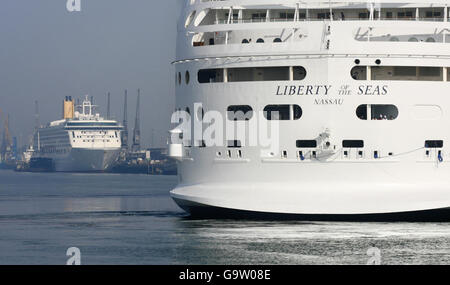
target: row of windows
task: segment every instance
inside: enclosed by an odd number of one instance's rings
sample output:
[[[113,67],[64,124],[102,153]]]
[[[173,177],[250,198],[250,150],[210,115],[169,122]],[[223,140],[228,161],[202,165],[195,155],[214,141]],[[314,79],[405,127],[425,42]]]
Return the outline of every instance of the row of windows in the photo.
[[[399,114],[398,108],[394,105],[388,104],[365,104],[357,106],[356,110],[356,116],[361,120],[394,120],[398,118]],[[263,110],[264,117],[268,120],[278,120],[282,121],[287,120],[299,120],[303,114],[303,110],[299,105],[293,104],[273,104],[271,105],[267,105]],[[252,106],[247,105],[231,105],[227,107],[227,119],[233,121],[248,121],[252,119],[254,114]],[[200,108],[196,117],[198,121],[203,119],[204,113],[204,109]],[[191,113],[189,107],[184,110],[190,115]],[[175,111],[182,111],[179,109]]]
[[[314,159],[318,158],[317,151],[297,151],[297,158],[301,160],[310,159]],[[233,158],[242,159],[244,156],[242,149],[237,149],[234,153],[231,148],[226,151],[226,158]],[[357,158],[364,158],[366,153],[362,150],[357,150],[356,155]],[[344,150],[342,153],[343,158],[350,158],[352,152],[348,150]],[[380,151],[373,151],[373,158],[377,159],[382,157]],[[288,159],[288,151],[284,149],[281,153],[281,158]],[[430,158],[434,157],[430,150],[425,150],[425,157]],[[441,150],[438,150],[437,153],[438,159],[441,160],[443,159]],[[215,155],[219,158],[222,158],[223,154],[222,151],[218,151]],[[387,155],[390,157],[394,156],[394,152],[387,152]]]
[[[221,69],[202,69],[198,71],[198,82],[202,84],[207,83],[240,82],[269,81],[299,81],[306,78],[307,72],[305,68],[301,66],[277,66],[275,67],[249,67]],[[353,79],[358,80],[387,80],[391,81],[400,80],[423,81],[447,81],[450,76],[450,68],[441,67],[419,66],[358,66],[352,68],[350,74]],[[176,78],[178,85],[182,85],[182,73],[178,72]],[[187,70],[185,73],[185,83],[187,86],[190,82],[190,74]],[[381,61],[377,59],[376,63],[381,65]],[[360,64],[358,58],[355,63]]]
[[[356,112],[357,117],[362,120],[380,120],[396,120],[399,114],[398,108],[394,105],[384,104],[375,104],[365,105],[365,104],[357,107]],[[263,111],[265,118],[269,120],[297,120],[301,118],[303,113],[302,108],[298,105],[289,105],[285,104],[283,105],[279,104],[277,105],[267,105]],[[227,108],[227,115],[229,120],[236,121],[249,121],[253,116],[253,109],[247,105],[232,105]]]
[[[288,66],[277,66],[275,67],[250,67],[240,68],[218,69],[203,69],[198,71],[197,78],[199,83],[208,83],[231,82],[240,82],[263,81],[288,81],[297,80],[295,81],[303,80],[306,76],[306,68],[299,66],[292,67]],[[183,80],[181,72],[178,72],[176,76],[176,84],[181,85]],[[190,82],[190,75],[189,71],[186,71],[184,77],[184,82],[187,86]]]
[[[302,80],[306,77],[306,68],[299,66],[290,67],[288,66],[279,66],[277,67],[252,67],[240,68],[218,69],[203,69],[198,71],[198,83],[234,82],[264,81],[279,81]]]
[[[360,149],[364,148],[364,140],[357,140],[351,139],[353,140],[342,140],[342,149]],[[319,146],[317,140],[296,140],[296,147],[302,149],[315,149]],[[424,149],[438,149],[443,148],[444,143],[443,140],[426,140],[424,144]],[[227,148],[242,148],[242,144],[240,140],[227,140]],[[207,146],[204,140],[203,140],[198,144],[201,149]],[[378,151],[373,151],[376,159],[379,153]],[[344,156],[348,154],[348,151],[344,151]],[[389,153],[389,157],[393,155],[393,153]],[[427,155],[429,154],[429,150],[427,150]]]
[[[356,115],[361,120],[380,120],[396,120],[399,114],[398,108],[394,105],[386,104],[365,104],[357,106]],[[272,104],[264,107],[263,112],[264,117],[268,120],[299,120],[303,114],[303,110],[299,105],[293,104]],[[252,119],[254,114],[252,106],[247,105],[231,105],[227,107],[227,119],[233,121],[248,121]],[[204,109],[200,108],[197,115],[197,119],[200,120],[204,117]],[[188,106],[185,110],[190,116],[191,112]],[[181,112],[181,109],[177,110]]]
[[[364,148],[364,141],[362,140],[343,140],[342,143],[342,147],[345,148]],[[317,140],[297,140],[296,143],[296,147],[299,148],[317,148]],[[424,146],[426,148],[443,148],[443,140],[426,140]]]
[[[331,19],[344,21],[345,20],[366,20],[371,18],[370,10],[362,8],[356,9],[349,9],[333,7],[325,9],[306,8],[301,7],[297,10],[292,8],[282,9],[232,9],[230,14],[230,9],[216,9],[204,10],[199,12],[193,11],[187,16],[184,27],[188,27],[192,22],[196,26],[201,25],[245,23],[295,21],[298,20],[316,20]],[[372,16],[374,19],[389,20],[409,20],[414,19],[421,20],[444,21],[445,7],[416,7],[401,8],[385,7],[381,5],[374,12]]]
[[[352,78],[356,80],[385,80],[394,81],[398,80],[413,81],[447,81],[450,76],[450,68],[441,67],[419,66],[355,66],[351,71]]]

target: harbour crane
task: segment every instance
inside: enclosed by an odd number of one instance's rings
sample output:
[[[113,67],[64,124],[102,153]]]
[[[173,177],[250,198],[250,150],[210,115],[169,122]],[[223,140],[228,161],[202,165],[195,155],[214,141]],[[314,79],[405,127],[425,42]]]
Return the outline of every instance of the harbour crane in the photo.
[[[4,120],[3,127],[3,133],[2,140],[0,148],[0,153],[3,161],[6,157],[7,153],[11,151],[12,144],[12,140],[9,129],[9,116],[6,116]],[[1,118],[3,113],[2,112],[0,108],[0,118]]]

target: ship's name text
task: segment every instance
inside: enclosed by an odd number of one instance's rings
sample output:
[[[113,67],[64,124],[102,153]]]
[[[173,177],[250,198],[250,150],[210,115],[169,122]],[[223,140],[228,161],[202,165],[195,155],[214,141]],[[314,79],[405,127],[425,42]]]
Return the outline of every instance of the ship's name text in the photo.
[[[332,89],[332,85],[288,85],[282,86],[278,85],[276,91],[276,96],[285,96],[308,95],[330,95]],[[368,85],[361,85],[357,87],[356,93],[358,95],[388,95],[388,85]],[[336,91],[337,95],[350,95],[355,94],[351,89],[353,89],[348,85],[343,85]]]
[[[331,85],[298,85],[300,86],[292,85],[287,85],[283,87],[278,85],[276,95],[279,96],[285,95],[289,96],[300,95],[328,95],[329,92],[331,88]]]

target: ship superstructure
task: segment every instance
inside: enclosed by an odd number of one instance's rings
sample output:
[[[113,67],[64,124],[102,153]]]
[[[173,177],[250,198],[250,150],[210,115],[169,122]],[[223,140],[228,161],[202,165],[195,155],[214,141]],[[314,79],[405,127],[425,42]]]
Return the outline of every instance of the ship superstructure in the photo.
[[[450,48],[449,1],[294,1],[246,0],[222,1],[188,0],[185,6],[178,27],[177,57],[175,63],[176,109],[189,115],[188,125],[192,131],[187,132],[186,127],[176,127],[171,131],[172,141],[169,146],[170,154],[179,160],[179,184],[170,194],[180,206],[193,214],[241,213],[246,214],[293,215],[309,218],[337,219],[351,217],[406,217],[422,215],[435,217],[448,212],[450,205],[450,114],[447,110],[450,105]],[[208,132],[195,136],[195,126],[206,129],[214,124],[212,120],[201,120],[213,112],[220,113],[224,125],[231,122],[243,126],[243,131],[220,137],[221,144],[208,142]],[[269,147],[249,141],[251,131],[261,123],[277,123],[277,143]]]

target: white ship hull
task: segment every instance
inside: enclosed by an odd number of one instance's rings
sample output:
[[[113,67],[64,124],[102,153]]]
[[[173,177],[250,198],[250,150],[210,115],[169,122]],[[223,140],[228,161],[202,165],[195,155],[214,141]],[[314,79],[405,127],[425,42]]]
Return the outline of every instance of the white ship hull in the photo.
[[[391,216],[395,214],[402,214],[411,213],[411,219],[418,219],[417,212],[444,209],[450,206],[450,178],[446,173],[450,172],[450,164],[444,163],[438,166],[429,164],[425,174],[423,166],[413,167],[399,163],[380,163],[374,164],[362,163],[356,166],[352,165],[339,164],[327,166],[325,174],[322,163],[318,162],[313,165],[302,166],[294,163],[289,166],[276,165],[277,170],[282,167],[282,171],[274,171],[274,165],[269,166],[264,170],[258,170],[259,175],[270,178],[253,180],[251,174],[246,177],[240,177],[239,173],[225,167],[212,166],[217,169],[222,168],[219,172],[226,171],[226,176],[237,177],[238,183],[223,180],[213,183],[181,184],[171,192],[172,197],[181,207],[195,216],[199,215],[216,216],[238,214],[242,217],[249,216],[303,216],[308,219],[319,217],[329,219],[350,218],[358,216],[370,218],[381,215]],[[430,218],[441,218],[436,215]]]
[[[68,155],[51,157],[54,163],[54,167],[55,171],[60,172],[101,172],[106,171],[112,167],[116,161],[120,153],[120,149],[72,149]]]

